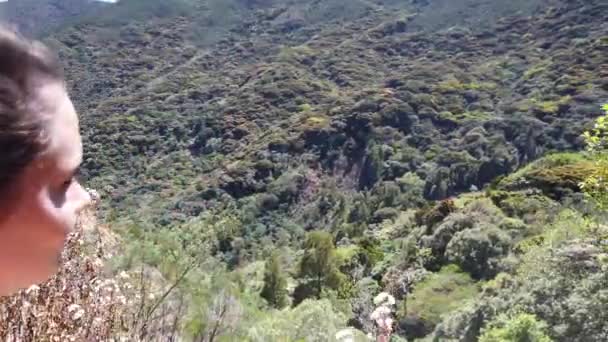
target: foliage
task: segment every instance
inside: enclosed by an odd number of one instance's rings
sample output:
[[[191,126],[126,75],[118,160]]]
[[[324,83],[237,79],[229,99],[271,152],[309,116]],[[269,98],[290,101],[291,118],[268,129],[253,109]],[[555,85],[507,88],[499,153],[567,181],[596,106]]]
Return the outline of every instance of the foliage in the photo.
[[[326,232],[318,231],[308,233],[304,246],[304,253],[300,259],[298,277],[307,282],[311,287],[312,295],[320,299],[324,288],[337,289],[343,281],[343,275],[338,269],[338,261],[332,235]]]
[[[581,182],[581,186],[585,193],[595,201],[600,208],[604,209],[608,208],[608,184],[606,180],[608,179],[608,141],[607,137],[608,129],[608,103],[602,107],[606,114],[598,118],[592,130],[586,131],[584,134],[587,150],[591,157],[594,163],[594,168],[592,173]]]
[[[550,337],[545,334],[546,328],[546,323],[538,320],[534,315],[523,313],[511,317],[500,316],[488,324],[489,326],[479,338],[479,342],[549,342],[553,341]]]
[[[477,286],[468,274],[464,273],[456,265],[450,265],[444,267],[438,272],[429,276],[429,277],[416,285],[412,293],[407,297],[405,311],[400,313],[401,317],[415,317],[424,322],[426,327],[422,334],[413,330],[409,333],[406,326],[405,333],[412,337],[422,337],[437,324],[441,321],[442,316],[456,310],[477,295],[479,290]]]
[[[489,192],[489,196],[496,205],[508,215],[523,218],[528,221],[533,221],[537,217],[541,217],[549,212],[556,207],[557,203],[544,195],[539,191],[532,192],[527,190],[521,191],[493,191]]]
[[[465,310],[452,316],[439,326],[435,332],[435,336],[448,339],[457,336],[477,336],[480,332],[480,328],[494,319],[503,323],[488,328],[496,333],[503,334],[515,332],[516,327],[529,325],[534,332],[546,322],[543,334],[556,341],[569,341],[579,339],[587,341],[602,341],[606,332],[601,323],[606,319],[604,309],[607,302],[600,289],[606,284],[605,266],[602,255],[605,249],[598,240],[598,236],[604,236],[606,229],[605,225],[598,229],[596,223],[573,210],[566,210],[556,217],[554,223],[546,223],[545,230],[541,235],[526,241],[519,247],[521,251],[511,274],[502,273],[484,287],[483,295]],[[505,322],[523,313],[535,316],[545,322],[541,325],[533,324],[527,319],[505,330]]]
[[[525,228],[516,222],[507,218],[502,211],[486,198],[479,197],[466,201],[463,208],[451,207],[455,211],[444,218],[436,225],[420,231],[417,244],[427,252],[423,255],[418,252],[412,254],[418,254],[415,261],[420,262],[428,269],[436,271],[448,263],[456,263],[476,279],[493,277],[501,267],[501,261],[508,253],[513,244],[512,239],[526,234]]]
[[[566,106],[572,100],[571,96],[565,96],[555,100],[542,101],[534,100],[533,103],[538,111],[543,113],[550,114],[556,114]]]
[[[111,263],[114,270],[129,270],[135,291],[147,298],[130,317],[140,340],[167,339],[232,341],[263,340],[328,340],[348,325],[371,334],[372,296],[386,290],[403,306],[392,338],[421,337],[444,340],[475,341],[500,311],[510,319],[525,311],[546,322],[546,334],[556,341],[604,341],[606,333],[604,214],[581,200],[579,182],[592,198],[601,199],[603,146],[592,143],[605,137],[599,126],[585,137],[591,151],[577,154],[583,142],[580,136],[608,89],[598,67],[605,60],[604,2],[575,0],[561,6],[545,6],[550,0],[514,0],[509,2],[360,0],[294,1],[264,0],[158,1],[124,0],[92,16],[77,19],[46,39],[59,52],[66,69],[67,83],[81,116],[84,145],[83,178],[107,198],[100,213],[121,239]],[[81,281],[61,273],[77,289],[85,288]]]
[[[257,321],[255,325],[251,327],[247,333],[247,339],[251,341],[330,341],[334,338],[336,332],[345,326],[346,320],[345,316],[333,308],[329,300],[325,299],[318,301],[307,299],[294,308],[282,311],[277,311],[263,319]]]
[[[412,172],[408,172],[396,180],[401,189],[400,202],[405,204],[406,207],[416,208],[422,204],[423,195],[424,187],[424,182],[419,176]]]
[[[544,157],[528,165],[500,181],[499,187],[504,189],[515,190],[527,187],[534,187],[543,190],[544,193],[554,198],[561,198],[568,191],[580,191],[579,184],[594,172],[596,166],[585,156],[579,153],[559,153]]]
[[[440,200],[479,187],[548,151],[576,149],[587,108],[580,103],[604,96],[600,78],[592,71],[600,44],[569,46],[554,44],[530,60],[522,61],[500,51],[517,51],[518,55],[528,55],[532,46],[500,38],[528,33],[534,37],[554,36],[547,28],[556,18],[546,17],[525,18],[531,29],[520,33],[522,26],[512,25],[505,29],[490,29],[491,35],[476,36],[458,28],[441,33],[399,34],[411,29],[410,20],[418,22],[432,7],[384,0],[381,7],[361,0],[348,6],[357,9],[352,13],[344,13],[342,4],[334,0],[325,4],[332,14],[322,13],[314,2],[242,1],[238,0],[198,2],[180,0],[172,7],[158,1],[127,0],[111,6],[82,25],[69,26],[49,37],[65,61],[68,81],[82,115],[85,148],[84,178],[109,198],[105,209],[111,208],[117,216],[141,216],[165,227],[185,221],[212,207],[232,205],[242,209],[242,198],[259,197],[261,210],[255,215],[256,224],[266,225],[268,216],[300,211],[308,199],[301,190],[315,188],[306,175],[310,172],[339,181],[341,189],[362,193],[388,181],[401,188],[392,204],[383,206],[396,209],[421,207],[426,199]],[[547,99],[570,98],[568,104],[576,113],[541,124],[533,112],[514,118],[508,110],[515,102],[541,94]],[[555,55],[565,56],[559,72],[552,69],[553,63],[531,77],[535,82],[526,82],[525,71]],[[586,15],[569,8],[563,14],[590,29],[599,21],[579,18]],[[208,47],[212,53],[197,48],[197,39],[223,42]],[[455,60],[463,45],[478,52]],[[332,24],[336,18],[344,18],[347,27],[342,31]],[[529,7],[522,2],[510,5],[495,5],[502,14],[505,7]],[[465,8],[456,17],[469,13],[469,4],[448,5]],[[252,59],[265,61],[251,70],[247,66]],[[358,54],[371,46],[372,51],[386,51],[379,54]],[[411,6],[421,11],[419,17],[411,17]],[[326,227],[309,227],[310,222],[296,222],[310,230]],[[384,208],[368,205],[372,214]],[[392,213],[386,208],[376,220]],[[434,60],[447,60],[439,69]],[[471,121],[485,121],[485,125],[470,125]],[[370,31],[372,40],[358,33]],[[323,32],[311,42],[312,32]],[[580,83],[589,84],[591,89],[581,89]],[[113,25],[103,24],[109,19],[116,19]],[[430,43],[415,49],[419,41]],[[574,56],[585,56],[584,61],[575,60]],[[548,85],[559,78],[559,86]]]
[[[496,85],[491,83],[474,83],[476,82],[468,83],[462,83],[461,81],[454,79],[448,79],[437,84],[436,89],[441,92],[447,93],[451,92],[469,90],[492,89],[496,87]]]
[[[268,261],[267,260],[264,276],[264,286],[261,291],[260,296],[266,300],[272,307],[280,309],[287,305],[287,281],[281,268],[279,255],[274,252]]]
[[[485,278],[485,279],[492,278],[500,271],[500,262],[502,258],[507,255],[512,244],[511,239],[506,233],[501,231],[498,227],[490,225],[482,225],[475,228],[457,232],[446,247],[446,254],[448,262],[458,265],[466,272],[476,279]]]
[[[425,225],[430,228],[440,222],[444,219],[451,213],[455,211],[455,208],[453,200],[450,199],[439,202],[436,206],[420,209],[416,214],[416,221],[418,225]]]

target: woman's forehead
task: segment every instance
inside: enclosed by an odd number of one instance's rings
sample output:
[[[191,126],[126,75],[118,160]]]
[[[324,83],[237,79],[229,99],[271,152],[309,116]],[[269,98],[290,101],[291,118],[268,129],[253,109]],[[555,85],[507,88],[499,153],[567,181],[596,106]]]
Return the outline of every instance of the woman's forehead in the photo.
[[[49,142],[46,155],[53,158],[58,167],[69,171],[77,167],[81,163],[82,157],[82,144],[80,135],[78,118],[73,105],[69,98],[65,89],[61,83],[57,82],[52,82],[41,87],[38,94],[38,98],[41,103],[41,111],[47,125],[45,129]]]

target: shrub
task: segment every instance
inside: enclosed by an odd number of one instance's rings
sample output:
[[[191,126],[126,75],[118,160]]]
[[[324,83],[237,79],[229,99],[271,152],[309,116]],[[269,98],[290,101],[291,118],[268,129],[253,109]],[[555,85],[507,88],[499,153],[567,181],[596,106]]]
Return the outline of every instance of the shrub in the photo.
[[[393,208],[388,207],[386,208],[382,208],[378,210],[374,213],[373,220],[374,222],[379,223],[385,220],[391,220],[395,218],[399,215],[399,211]]]
[[[535,315],[522,313],[512,317],[500,316],[489,324],[489,328],[485,329],[479,339],[479,342],[552,342],[551,338],[545,334],[547,325],[544,321],[539,321]]]
[[[277,311],[266,317],[256,322],[249,330],[247,334],[247,340],[259,342],[268,341],[331,341],[338,330],[345,326],[346,318],[343,314],[334,309],[329,300],[326,299],[317,301],[311,300],[306,300],[296,307],[288,310]]]
[[[588,196],[594,200],[597,205],[603,209],[608,208],[608,185],[606,180],[608,177],[608,138],[605,137],[608,130],[608,104],[604,104],[603,109],[606,115],[597,119],[593,129],[589,131],[585,132],[584,136],[588,151],[592,158],[594,166],[592,170],[583,180],[580,184],[582,188]]]
[[[484,341],[531,341],[516,339],[520,336],[539,330],[542,334],[532,334],[532,338],[537,338],[541,341],[549,341],[542,336],[548,336],[557,341],[585,341],[596,342],[605,341],[608,328],[605,323],[607,319],[608,296],[603,293],[608,284],[604,254],[605,248],[598,239],[606,233],[606,227],[598,227],[594,222],[571,210],[567,210],[555,218],[555,224],[545,226],[545,230],[540,239],[523,247],[516,270],[512,275],[502,275],[487,283],[482,297],[461,313],[457,313],[443,323],[435,334],[446,340],[467,336],[468,340],[475,340],[479,330],[486,322],[495,320],[486,328]],[[517,318],[521,313],[522,309],[527,314],[536,315],[546,322],[546,329],[536,329],[543,326],[543,321],[538,324],[529,317]],[[498,313],[506,314],[497,317]]]
[[[265,194],[260,194],[257,200],[258,207],[264,210],[270,211],[278,208],[280,202],[279,198],[275,195],[273,194],[263,193]]]
[[[286,172],[279,177],[273,182],[269,186],[269,192],[277,196],[282,203],[291,203],[297,200],[303,185],[304,180],[304,176],[296,170]]]
[[[574,191],[580,191],[579,184],[595,171],[595,165],[581,153],[558,153],[540,159],[522,168],[516,172],[503,179],[499,184],[499,189],[512,190],[518,190],[526,188],[537,188],[542,190],[546,194],[554,198],[561,198],[565,190]]]
[[[266,300],[271,306],[280,309],[287,305],[287,280],[281,267],[280,262],[280,256],[274,252],[273,254],[267,262],[264,274],[264,286],[260,294],[260,296]]]
[[[365,197],[361,195],[357,195],[353,200],[353,204],[352,204],[348,214],[347,221],[349,223],[356,223],[367,222],[370,218],[370,211],[368,206],[368,202]]]
[[[531,100],[535,110],[541,113],[548,114],[557,114],[563,111],[567,108],[569,103],[572,99],[571,96],[566,96],[553,100],[546,100],[544,101],[535,99]]]
[[[424,188],[425,182],[419,176],[412,172],[408,172],[401,177],[396,180],[401,189],[401,193],[399,202],[409,208],[413,208],[418,207],[422,204],[424,197]]]
[[[440,202],[434,207],[420,209],[415,216],[416,223],[419,225],[424,225],[428,228],[431,228],[440,222],[450,214],[456,210],[453,200],[449,199]]]
[[[400,193],[400,187],[396,183],[391,181],[379,183],[373,190],[372,193],[374,197],[375,202],[379,203],[380,207],[393,207],[398,204],[398,200]]]
[[[460,231],[473,228],[475,224],[475,219],[471,216],[460,213],[454,213],[447,218],[439,225],[435,228],[431,235],[424,236],[420,240],[421,246],[429,250],[430,255],[426,256],[425,266],[430,269],[434,270],[438,270],[445,261],[444,255],[446,247],[455,234]]]
[[[455,265],[449,265],[444,267],[438,272],[431,275],[420,283],[416,284],[412,293],[407,296],[405,312],[400,313],[402,318],[407,319],[417,318],[423,321],[423,325],[427,327],[422,335],[412,335],[408,334],[408,338],[419,338],[431,332],[433,327],[440,322],[443,316],[459,308],[465,303],[476,296],[479,290],[478,287],[468,274],[464,273]]]
[[[501,191],[492,191],[489,195],[493,202],[509,216],[514,216],[523,218],[532,215],[538,215],[545,212],[550,209],[556,207],[557,203],[546,197],[540,193],[533,193],[522,191],[515,192]]]
[[[344,276],[338,269],[338,261],[332,235],[326,232],[318,231],[308,233],[304,246],[305,249],[299,264],[299,278],[305,280],[307,285],[306,288],[311,287],[305,292],[316,296],[319,300],[325,288],[335,289],[339,288]]]
[[[481,225],[471,229],[457,232],[451,240],[446,249],[446,255],[447,261],[458,265],[465,271],[471,274],[474,279],[489,279],[496,275],[500,270],[500,262],[502,258],[507,255],[512,243],[510,237],[495,226],[491,225]]]

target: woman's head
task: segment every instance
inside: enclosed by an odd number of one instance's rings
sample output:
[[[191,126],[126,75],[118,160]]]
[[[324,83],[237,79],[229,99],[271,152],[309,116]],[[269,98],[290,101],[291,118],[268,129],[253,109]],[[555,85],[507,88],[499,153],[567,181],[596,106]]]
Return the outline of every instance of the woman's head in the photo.
[[[87,193],[73,177],[82,159],[82,146],[79,131],[77,115],[65,89],[62,72],[58,61],[52,53],[40,43],[28,41],[5,29],[0,28],[0,296],[45,279],[55,271],[66,235],[75,225],[78,212],[88,204],[89,198]]]

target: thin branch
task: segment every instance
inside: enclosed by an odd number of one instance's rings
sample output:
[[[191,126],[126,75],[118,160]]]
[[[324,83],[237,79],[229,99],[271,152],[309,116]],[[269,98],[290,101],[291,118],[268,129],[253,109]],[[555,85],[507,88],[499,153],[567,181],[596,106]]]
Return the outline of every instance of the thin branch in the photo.
[[[170,288],[165,291],[165,292],[156,302],[149,310],[146,315],[146,322],[149,318],[160,305],[182,281],[193,268],[194,268],[195,264],[191,263],[182,273],[178,279],[174,282]]]

